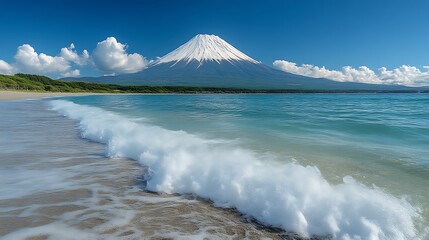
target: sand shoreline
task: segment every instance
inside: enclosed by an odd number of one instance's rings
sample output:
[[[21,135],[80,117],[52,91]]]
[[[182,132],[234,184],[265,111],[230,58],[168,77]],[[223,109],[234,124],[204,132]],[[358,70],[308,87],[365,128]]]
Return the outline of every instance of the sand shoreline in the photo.
[[[77,93],[57,92],[41,92],[21,91],[14,91],[0,90],[0,100],[13,100],[31,98],[53,97],[60,96],[76,96],[95,95],[104,95],[101,93]]]
[[[18,91],[0,90],[0,101],[3,100],[13,100],[26,99],[39,98],[50,97],[73,96],[79,96],[100,95],[183,95],[188,95],[185,93],[106,93],[84,92],[40,92],[22,91]]]

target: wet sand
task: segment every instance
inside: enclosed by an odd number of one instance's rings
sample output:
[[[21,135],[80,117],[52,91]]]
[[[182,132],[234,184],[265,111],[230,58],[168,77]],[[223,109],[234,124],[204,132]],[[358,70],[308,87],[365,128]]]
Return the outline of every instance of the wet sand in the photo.
[[[99,95],[101,94],[95,93],[76,93],[56,92],[40,92],[20,91],[10,91],[0,90],[0,100],[12,100],[30,98],[52,97],[61,96],[73,96],[94,95]]]
[[[75,189],[68,189],[42,193],[38,193],[15,199],[0,200],[0,235],[10,239],[45,239],[49,237],[59,238],[75,236],[79,238],[84,237],[142,239],[170,239],[194,237],[201,239],[205,238],[230,239],[259,239],[263,238],[278,239],[283,237],[275,230],[262,227],[252,222],[233,210],[216,208],[210,203],[192,196],[185,196],[151,193],[144,190],[144,181],[138,180],[142,173],[142,168],[132,161],[124,159],[106,159],[102,157],[91,159],[67,159],[64,164],[57,164],[55,168],[68,168],[73,161],[88,168],[92,165],[103,171],[93,172],[84,171],[80,174],[76,174],[71,181],[80,182],[79,187]],[[105,171],[114,166],[115,170]]]

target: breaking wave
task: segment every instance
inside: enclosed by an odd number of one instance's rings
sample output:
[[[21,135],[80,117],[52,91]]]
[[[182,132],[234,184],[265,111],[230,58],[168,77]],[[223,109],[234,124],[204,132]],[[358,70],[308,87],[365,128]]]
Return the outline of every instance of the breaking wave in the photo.
[[[169,193],[194,194],[213,201],[217,207],[235,208],[240,212],[270,226],[280,227],[288,231],[293,231],[305,236],[330,236],[336,239],[415,239],[419,237],[415,224],[420,218],[419,209],[414,207],[405,199],[395,197],[375,187],[368,187],[346,176],[341,184],[330,184],[315,166],[303,166],[296,163],[286,163],[270,159],[264,159],[251,150],[242,148],[218,141],[210,141],[182,131],[173,131],[135,121],[111,112],[62,100],[55,100],[50,102],[53,110],[79,122],[79,128],[83,138],[106,144],[106,154],[110,157],[123,157],[135,159],[150,169],[147,177],[147,190]]]

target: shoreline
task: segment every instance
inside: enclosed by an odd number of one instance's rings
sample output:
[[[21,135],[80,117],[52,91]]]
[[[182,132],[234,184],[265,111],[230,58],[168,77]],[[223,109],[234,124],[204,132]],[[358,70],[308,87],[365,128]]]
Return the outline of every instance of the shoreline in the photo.
[[[58,92],[41,92],[21,91],[14,91],[0,90],[0,101],[3,100],[16,100],[20,99],[37,98],[50,97],[71,96],[77,96],[96,95],[105,95],[101,93],[78,93]]]
[[[186,93],[182,92],[152,93],[116,93],[108,92],[104,93],[96,92],[42,92],[22,91],[18,91],[0,90],[0,101],[5,100],[11,100],[28,99],[50,97],[73,96],[79,96],[102,95],[199,95],[216,94],[214,95],[223,94],[232,94],[249,95],[280,94],[420,94],[418,93],[407,93],[385,92],[295,92],[297,93],[289,92],[247,92],[235,93],[225,92],[221,93],[213,92],[208,92]]]

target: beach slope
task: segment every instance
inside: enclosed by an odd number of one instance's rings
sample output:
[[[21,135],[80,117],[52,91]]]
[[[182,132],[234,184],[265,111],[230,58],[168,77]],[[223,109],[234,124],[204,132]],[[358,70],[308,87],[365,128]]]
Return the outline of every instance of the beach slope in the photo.
[[[12,100],[30,98],[52,97],[59,96],[72,96],[89,95],[93,95],[97,93],[77,93],[57,92],[40,92],[20,91],[10,91],[0,90],[0,100]]]

